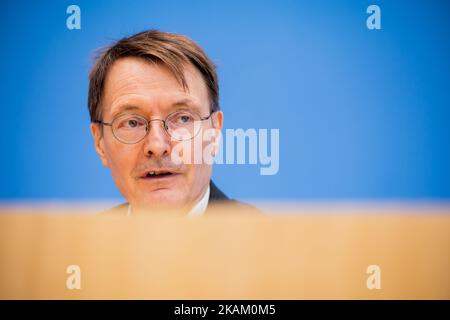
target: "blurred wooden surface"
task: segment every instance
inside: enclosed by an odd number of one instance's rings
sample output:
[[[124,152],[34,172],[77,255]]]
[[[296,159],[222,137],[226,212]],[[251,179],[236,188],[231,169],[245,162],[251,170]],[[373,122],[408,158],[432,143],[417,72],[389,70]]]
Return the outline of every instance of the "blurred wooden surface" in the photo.
[[[450,212],[448,208],[415,208],[339,210],[327,209],[301,211],[301,215],[286,214],[259,217],[220,213],[200,218],[164,217],[160,216],[116,217],[103,215],[41,214],[14,213],[5,209],[0,216],[0,299],[94,299],[305,299],[450,299]],[[69,265],[78,265],[81,270],[81,289],[68,290],[66,286],[67,275],[66,270]],[[369,290],[365,284],[369,275],[365,272],[369,265],[378,265],[381,269],[381,289]]]

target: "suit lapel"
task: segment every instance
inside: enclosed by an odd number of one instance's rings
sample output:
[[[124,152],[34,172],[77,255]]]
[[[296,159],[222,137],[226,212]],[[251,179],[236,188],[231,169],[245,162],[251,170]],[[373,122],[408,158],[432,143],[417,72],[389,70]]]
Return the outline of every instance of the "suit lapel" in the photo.
[[[211,179],[210,184],[210,191],[209,202],[226,201],[230,200],[229,199],[214,183]]]

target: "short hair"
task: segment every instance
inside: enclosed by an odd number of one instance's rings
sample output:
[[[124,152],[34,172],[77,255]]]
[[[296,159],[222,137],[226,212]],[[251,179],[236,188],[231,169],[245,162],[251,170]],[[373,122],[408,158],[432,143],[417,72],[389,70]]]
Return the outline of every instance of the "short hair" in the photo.
[[[107,73],[115,61],[121,58],[128,57],[138,57],[152,63],[158,63],[167,67],[186,91],[188,88],[184,73],[184,66],[190,63],[199,71],[202,76],[208,91],[209,101],[209,106],[211,112],[220,110],[219,103],[219,92],[218,79],[216,71],[216,67],[201,48],[191,39],[182,35],[154,30],[147,30],[128,37],[123,38],[110,46],[102,49],[96,59],[89,76],[89,83],[88,106],[91,122],[102,120],[102,111],[101,102]]]

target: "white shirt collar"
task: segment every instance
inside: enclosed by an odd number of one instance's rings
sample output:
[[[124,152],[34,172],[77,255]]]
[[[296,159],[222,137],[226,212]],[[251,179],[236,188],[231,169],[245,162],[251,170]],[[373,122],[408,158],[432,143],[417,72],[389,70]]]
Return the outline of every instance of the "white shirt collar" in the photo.
[[[187,215],[187,216],[192,217],[199,216],[203,215],[206,210],[209,201],[210,191],[210,187],[209,185],[205,193],[198,203],[197,202]],[[128,205],[127,214],[128,217],[132,214],[132,210],[131,205]]]
[[[191,217],[195,216],[199,216],[203,215],[206,210],[209,200],[210,192],[210,188],[209,185],[205,193],[198,203],[191,209],[187,215],[187,216]]]

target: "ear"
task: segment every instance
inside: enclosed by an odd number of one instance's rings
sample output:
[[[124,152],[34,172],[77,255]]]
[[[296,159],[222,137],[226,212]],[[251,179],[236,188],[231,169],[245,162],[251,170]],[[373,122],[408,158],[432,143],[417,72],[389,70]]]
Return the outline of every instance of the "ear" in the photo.
[[[223,127],[223,112],[221,111],[216,111],[218,112],[214,112],[212,120],[213,128],[214,126],[216,133],[215,131],[214,150],[214,154],[218,154],[219,150],[221,135],[221,131]]]
[[[223,112],[221,111],[215,111],[213,115],[213,123],[212,121],[213,126],[215,129],[220,131],[222,129],[223,125]]]
[[[102,128],[99,124],[93,123],[91,123],[90,127],[94,140],[96,151],[99,156],[101,161],[104,166],[108,167],[108,162],[105,154],[104,143]]]

